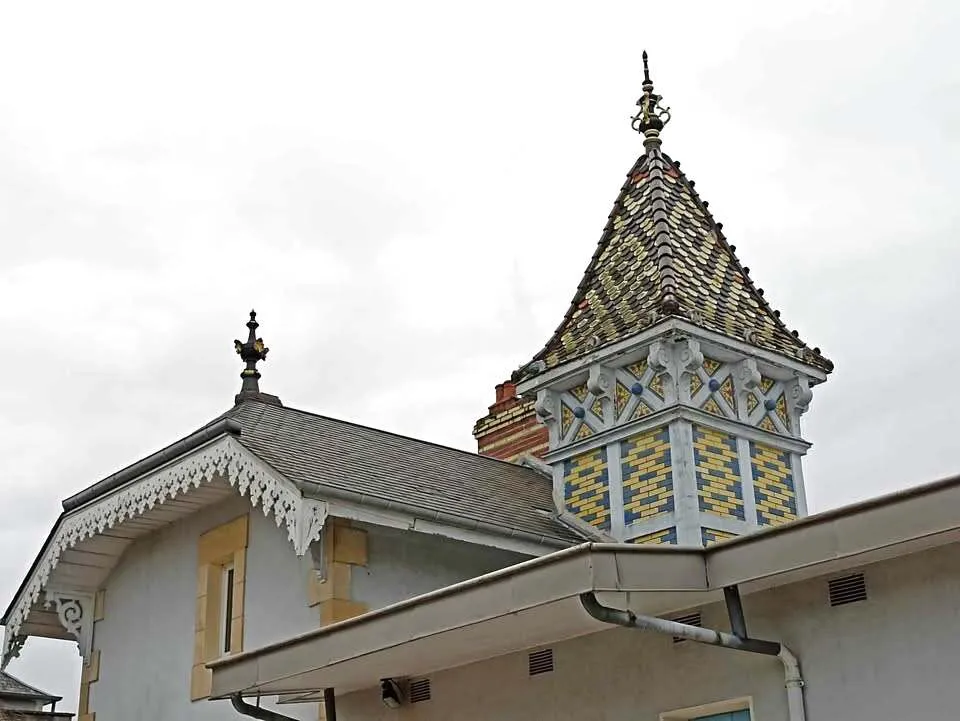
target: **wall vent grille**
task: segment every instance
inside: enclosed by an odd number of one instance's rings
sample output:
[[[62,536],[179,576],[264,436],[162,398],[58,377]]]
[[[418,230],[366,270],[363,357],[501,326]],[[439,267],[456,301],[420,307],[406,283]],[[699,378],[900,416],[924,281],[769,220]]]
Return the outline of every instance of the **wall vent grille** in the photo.
[[[549,648],[530,653],[528,661],[529,676],[533,676],[554,671],[554,661],[553,650]]]
[[[411,703],[417,703],[427,701],[431,699],[431,687],[429,679],[418,679],[410,682],[409,687],[409,699]]]
[[[861,572],[833,579],[828,581],[830,605],[833,607],[866,600],[867,593],[864,576]]]
[[[669,619],[675,622],[693,626],[701,627],[702,623],[700,611]],[[681,637],[673,636],[673,642],[675,644],[683,642],[687,640]]]

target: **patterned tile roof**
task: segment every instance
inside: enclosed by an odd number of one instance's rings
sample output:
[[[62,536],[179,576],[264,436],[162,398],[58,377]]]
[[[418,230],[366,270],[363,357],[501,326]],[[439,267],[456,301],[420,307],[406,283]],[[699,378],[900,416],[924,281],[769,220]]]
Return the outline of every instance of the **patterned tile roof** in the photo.
[[[3,671],[0,671],[0,699],[28,699],[42,701],[46,704],[61,700],[61,697],[46,693],[35,688],[21,681],[15,677]]]
[[[816,349],[811,349],[781,322],[778,311],[773,310],[749,277],[749,269],[742,266],[720,228],[694,190],[694,183],[682,174],[677,163],[661,152],[659,140],[647,143],[646,151],[631,169],[617,199],[599,243],[562,323],[535,359],[550,369],[604,346],[639,333],[668,316],[681,317],[701,327],[798,360],[829,373],[834,365]]]

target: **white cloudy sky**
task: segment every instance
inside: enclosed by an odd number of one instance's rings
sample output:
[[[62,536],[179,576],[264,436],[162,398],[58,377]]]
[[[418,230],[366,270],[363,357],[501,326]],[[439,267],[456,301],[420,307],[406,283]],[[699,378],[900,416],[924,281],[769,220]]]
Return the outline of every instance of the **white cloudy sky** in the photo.
[[[446,3],[215,2],[109,3],[1,3],[0,14],[0,328],[4,341],[0,426],[0,606],[8,602],[59,511],[60,499],[193,429],[231,405],[240,367],[230,345],[254,305],[271,351],[262,386],[290,405],[471,449],[471,426],[492,399],[494,385],[541,346],[564,312],[625,174],[642,148],[627,122],[640,88],[640,51],[649,49],[656,86],[675,111],[663,147],[682,164],[785,320],[836,362],[837,371],[816,396],[804,430],[815,446],[805,465],[811,508],[820,510],[960,471],[955,438],[960,386],[952,372],[958,346],[957,223],[960,5],[952,2],[656,3]],[[66,643],[32,641],[9,670],[75,703],[79,664]]]

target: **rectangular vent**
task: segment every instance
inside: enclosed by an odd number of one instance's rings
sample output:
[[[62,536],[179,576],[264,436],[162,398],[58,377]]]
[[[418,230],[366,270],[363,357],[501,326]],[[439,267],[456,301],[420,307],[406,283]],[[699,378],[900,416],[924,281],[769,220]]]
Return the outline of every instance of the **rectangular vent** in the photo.
[[[416,703],[431,700],[431,688],[429,679],[418,679],[410,682],[409,687],[409,699],[411,703]]]
[[[828,581],[829,595],[830,606],[838,606],[866,600],[867,596],[864,576],[861,572],[833,579]]]
[[[686,615],[677,617],[669,620],[687,625],[701,627],[702,623],[700,611]],[[686,639],[676,636],[672,638],[675,644],[684,642]]]
[[[552,649],[544,649],[529,654],[528,664],[529,674],[531,676],[552,672],[554,669],[554,661]]]

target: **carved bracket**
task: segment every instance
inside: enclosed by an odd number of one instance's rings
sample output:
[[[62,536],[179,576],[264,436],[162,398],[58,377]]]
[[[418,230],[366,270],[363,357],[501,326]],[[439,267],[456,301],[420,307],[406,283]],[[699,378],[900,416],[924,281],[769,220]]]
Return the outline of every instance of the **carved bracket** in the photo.
[[[325,503],[304,498],[298,488],[252,454],[234,438],[224,438],[197,451],[180,461],[143,477],[121,490],[66,515],[50,539],[22,591],[16,598],[6,623],[2,653],[2,665],[6,664],[23,644],[19,630],[45,589],[64,552],[87,539],[142,515],[156,506],[209,482],[226,482],[267,516],[272,515],[278,527],[286,526],[288,538],[299,555],[303,555],[318,536],[326,518]],[[68,598],[82,602],[81,593],[63,595],[58,602],[56,595],[48,597],[47,602],[58,605],[58,614]],[[61,620],[72,619],[75,611],[72,607]],[[85,640],[78,638],[81,647]]]
[[[543,423],[549,426],[557,422],[558,418],[558,407],[557,396],[553,391],[546,389],[540,389],[537,394],[537,399],[535,403],[535,411],[537,415]]]
[[[676,341],[664,340],[656,341],[651,345],[648,355],[648,366],[658,374],[667,373],[675,382],[679,382],[682,375],[686,373],[692,373],[702,366],[704,360],[704,356],[700,348],[700,344],[697,340],[685,338]]]
[[[736,368],[735,378],[740,392],[756,389],[762,380],[762,376],[758,368],[756,360],[752,358],[746,358],[739,363]]]
[[[587,382],[587,388],[595,397],[613,399],[614,389],[614,372],[608,367],[601,365],[596,365],[589,368],[589,376]]]
[[[319,539],[328,514],[328,504],[324,501],[304,498],[301,502],[296,514],[294,548],[297,555],[302,557],[306,554],[313,542]]]
[[[21,650],[28,637],[21,635],[12,635],[9,631],[4,634],[2,658],[0,662],[0,670],[4,670],[11,659],[19,657]]]
[[[93,632],[93,626],[94,596],[82,593],[70,592],[60,592],[48,589],[46,593],[45,607],[54,606],[59,620],[64,629],[76,640],[80,654],[85,664],[89,661],[92,648]]]
[[[813,394],[809,386],[809,379],[805,376],[797,376],[787,387],[787,395],[791,410],[799,415],[807,411],[812,398]]]

